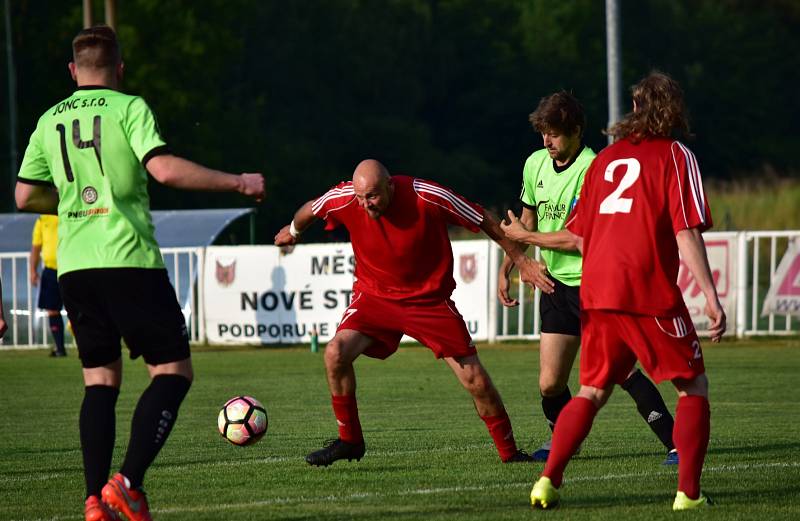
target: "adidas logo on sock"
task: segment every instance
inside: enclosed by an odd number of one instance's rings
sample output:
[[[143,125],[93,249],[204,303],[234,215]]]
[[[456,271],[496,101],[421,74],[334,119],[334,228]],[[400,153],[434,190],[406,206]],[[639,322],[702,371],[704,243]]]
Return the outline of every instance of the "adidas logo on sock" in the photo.
[[[647,423],[652,423],[662,417],[662,414],[656,411],[651,411],[647,419]]]

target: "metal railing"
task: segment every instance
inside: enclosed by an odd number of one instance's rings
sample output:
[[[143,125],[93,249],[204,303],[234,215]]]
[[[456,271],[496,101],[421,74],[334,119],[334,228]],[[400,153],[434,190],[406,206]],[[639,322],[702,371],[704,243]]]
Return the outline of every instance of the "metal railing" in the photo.
[[[741,338],[747,336],[800,334],[800,318],[787,314],[770,314],[764,317],[760,316],[766,294],[775,276],[778,263],[788,247],[790,240],[800,238],[800,230],[788,231],[753,231],[735,232],[738,245],[735,257],[735,306],[725,310],[730,320],[735,318],[735,327],[729,327],[728,334]],[[540,336],[539,290],[533,291],[516,278],[516,284],[512,283],[512,295],[520,301],[519,307],[507,308],[496,302],[497,273],[502,259],[502,250],[495,248],[490,258],[489,298],[494,299],[497,304],[490,308],[490,341],[522,339],[538,340]],[[703,235],[707,241],[731,235],[731,232],[710,232]],[[763,264],[768,264],[768,271],[762,268]],[[539,258],[538,247],[534,257]]]
[[[50,344],[49,330],[46,312],[37,309],[37,289],[30,284],[29,275],[29,252],[0,253],[0,275],[3,285],[3,303],[9,330],[0,342],[3,347],[28,348],[40,348]],[[203,315],[202,275],[204,267],[204,248],[165,248],[161,250],[163,259],[187,324],[190,341],[195,343],[205,341],[205,323]],[[73,341],[68,328],[65,332],[67,345]],[[66,313],[62,311],[64,316],[66,321]]]

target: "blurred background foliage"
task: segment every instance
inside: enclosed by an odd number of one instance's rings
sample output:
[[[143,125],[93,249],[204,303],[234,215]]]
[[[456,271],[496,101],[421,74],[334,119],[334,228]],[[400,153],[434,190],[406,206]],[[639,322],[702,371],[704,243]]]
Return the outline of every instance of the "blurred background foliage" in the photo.
[[[257,241],[268,242],[299,205],[349,176],[360,158],[380,158],[391,171],[435,179],[496,211],[517,207],[522,166],[527,156],[542,145],[526,119],[541,97],[561,88],[573,91],[585,103],[588,119],[586,143],[597,151],[605,145],[606,107],[605,5],[601,0],[283,0],[117,0],[117,27],[126,64],[125,91],[142,95],[153,108],[173,152],[213,167],[231,171],[263,171],[267,177],[268,199],[259,208]],[[695,139],[688,144],[699,157],[718,228],[800,227],[800,191],[796,182],[800,166],[800,98],[794,92],[800,81],[800,2],[792,0],[621,0],[623,80],[629,86],[654,67],[674,75],[685,87]],[[19,160],[41,112],[74,90],[66,66],[71,57],[70,40],[81,27],[81,1],[9,0],[17,88]],[[181,192],[151,183],[153,209],[242,206],[248,203],[235,195]],[[7,89],[5,80],[0,87],[2,201],[4,212],[12,208]],[[777,209],[772,194],[781,194],[786,206]],[[102,2],[96,2],[95,20],[102,20]],[[748,206],[751,194],[764,202]]]

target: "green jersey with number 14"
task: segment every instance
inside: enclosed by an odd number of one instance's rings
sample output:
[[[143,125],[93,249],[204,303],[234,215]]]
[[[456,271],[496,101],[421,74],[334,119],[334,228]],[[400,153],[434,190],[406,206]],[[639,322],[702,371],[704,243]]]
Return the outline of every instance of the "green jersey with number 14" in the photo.
[[[163,268],[163,261],[154,235],[147,189],[147,174],[143,166],[151,157],[167,151],[151,110],[143,99],[106,88],[82,87],[42,115],[27,147],[18,178],[20,182],[55,186],[59,194],[58,258],[60,275],[71,271],[96,268]]]

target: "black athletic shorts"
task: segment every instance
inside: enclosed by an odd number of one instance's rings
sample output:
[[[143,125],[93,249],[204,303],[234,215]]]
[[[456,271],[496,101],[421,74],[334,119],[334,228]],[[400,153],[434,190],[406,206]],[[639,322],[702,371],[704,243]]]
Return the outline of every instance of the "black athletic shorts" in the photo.
[[[121,357],[121,338],[126,342],[132,360],[141,355],[147,364],[153,365],[184,360],[190,356],[187,330],[184,317],[165,269],[119,268],[105,268],[74,271],[60,276],[60,283],[65,305],[74,333],[83,367],[90,368],[106,365]]]
[[[57,271],[50,268],[44,268],[41,274],[38,301],[38,307],[39,309],[60,311],[63,307],[63,303],[59,287]]]
[[[579,286],[569,286],[552,277],[555,284],[555,291],[551,294],[541,293],[540,302],[541,332],[580,336],[580,315]]]

